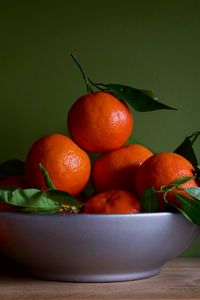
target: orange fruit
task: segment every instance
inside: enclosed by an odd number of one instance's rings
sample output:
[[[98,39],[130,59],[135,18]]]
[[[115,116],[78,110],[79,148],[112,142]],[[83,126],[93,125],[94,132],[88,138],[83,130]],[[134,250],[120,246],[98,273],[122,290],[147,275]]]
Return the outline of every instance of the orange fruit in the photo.
[[[95,153],[107,152],[122,147],[128,139],[132,131],[133,125],[133,121],[132,114],[127,105],[109,93],[100,91],[98,92],[87,94],[81,97],[73,104],[68,113],[68,129],[73,139],[79,146],[88,151]]]
[[[89,158],[85,151],[83,150],[77,145],[68,137],[64,135],[60,134],[53,134],[42,137],[38,141],[34,142],[29,151],[25,163],[25,173],[29,183],[31,186],[39,188],[46,188],[44,178],[39,167],[39,163],[41,163],[47,171],[55,187],[60,190],[65,191],[74,196],[79,194],[85,187],[88,181],[90,175],[90,171],[91,167]]]
[[[121,190],[110,190],[112,191],[108,191],[97,194],[88,199],[83,210],[84,213],[101,214],[132,214],[139,213],[140,211],[140,202],[137,196],[134,194],[127,191]]]
[[[25,176],[21,176],[21,175],[19,176],[10,176],[0,180],[0,187],[15,187],[24,189],[28,187],[27,185],[27,181]]]
[[[137,193],[141,196],[147,188],[152,187],[159,191],[162,186],[171,184],[175,180],[182,177],[187,176],[194,176],[194,168],[188,160],[182,156],[172,152],[161,152],[152,156],[145,161],[141,166],[138,171],[136,178],[136,189]],[[172,204],[179,205],[173,193],[173,192],[182,193],[182,191],[174,190],[168,194],[167,197],[168,202]],[[197,183],[193,178],[180,186],[181,188],[198,187]],[[162,193],[160,198],[159,196],[160,208],[163,209],[164,201]]]
[[[134,184],[137,171],[141,164],[148,158],[154,154],[144,146],[139,144],[130,144],[122,147],[116,150],[109,152],[103,154],[97,158],[94,162],[92,170],[92,181],[94,188],[97,192],[100,192],[115,189],[120,189],[125,190],[134,191]]]
[[[14,212],[18,211],[17,207],[15,207],[15,206],[4,203],[0,203],[0,211],[3,211],[7,212],[11,211]]]

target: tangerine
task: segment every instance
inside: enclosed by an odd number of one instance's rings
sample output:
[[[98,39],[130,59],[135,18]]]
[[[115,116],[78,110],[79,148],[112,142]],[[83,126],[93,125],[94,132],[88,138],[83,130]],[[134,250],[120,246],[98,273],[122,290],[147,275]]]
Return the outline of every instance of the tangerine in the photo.
[[[34,187],[41,188],[46,188],[44,177],[39,167],[40,162],[47,171],[55,187],[60,190],[65,191],[74,196],[79,194],[85,187],[88,181],[90,174],[91,165],[90,164],[90,160],[86,152],[77,145],[68,137],[64,135],[60,134],[53,134],[42,137],[38,140],[34,142],[29,151],[25,163],[25,173],[29,184]]]
[[[115,189],[120,189],[125,190],[134,191],[134,184],[137,171],[141,164],[148,158],[154,154],[149,150],[149,149],[142,145],[138,144],[130,144],[122,147],[116,150],[102,154],[101,156],[97,157],[93,164],[92,173],[92,183],[94,187],[95,191],[100,192]]]
[[[108,191],[96,194],[88,199],[83,210],[84,213],[101,214],[132,214],[139,213],[140,211],[140,202],[138,197],[134,194],[124,190],[110,190],[112,191]]]
[[[137,193],[142,196],[146,188],[153,187],[157,190],[160,190],[161,186],[170,185],[173,181],[186,176],[193,177],[195,170],[193,166],[187,159],[180,155],[173,152],[161,152],[152,156],[145,161],[141,166],[138,171],[136,178],[136,185],[135,183]],[[179,204],[176,199],[174,192],[181,193],[185,193],[179,190],[175,189],[173,191],[167,194],[167,201],[172,204],[179,206]],[[196,180],[192,178],[192,179],[181,185],[180,188],[184,189],[191,187],[198,187]],[[159,198],[160,206],[161,211],[164,206],[164,200],[162,192]]]
[[[24,189],[27,188],[27,181],[25,176],[21,175],[16,175],[14,176],[10,176],[0,180],[0,187],[13,187],[20,188]]]
[[[18,211],[17,207],[14,206],[9,204],[4,203],[0,203],[0,211],[9,212],[11,211],[14,212]]]
[[[73,139],[79,146],[88,151],[95,153],[107,152],[122,147],[128,139],[132,131],[133,125],[133,119],[131,111],[126,104],[119,100],[110,93],[101,91],[98,92],[90,93],[81,97],[73,104],[68,113],[68,129]]]

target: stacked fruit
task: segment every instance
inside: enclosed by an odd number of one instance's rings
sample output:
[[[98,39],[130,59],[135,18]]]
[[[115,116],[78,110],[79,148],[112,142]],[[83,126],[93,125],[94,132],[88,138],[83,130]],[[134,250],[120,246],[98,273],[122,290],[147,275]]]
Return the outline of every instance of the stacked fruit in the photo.
[[[153,212],[170,210],[176,208],[195,223],[200,224],[200,193],[198,185],[199,172],[195,155],[191,145],[199,134],[199,132],[187,138],[175,152],[152,153],[146,146],[136,143],[128,143],[129,138],[133,131],[133,115],[130,106],[139,111],[148,111],[160,109],[172,109],[156,100],[148,91],[140,90],[117,84],[95,84],[87,76],[74,56],[73,56],[79,67],[85,80],[87,88],[87,94],[79,98],[70,109],[67,116],[67,121],[69,136],[57,133],[44,136],[33,143],[29,150],[24,164],[20,173],[15,174],[11,172],[0,181],[1,188],[0,195],[1,210],[18,210],[32,212],[93,213],[97,214]],[[190,149],[189,154],[184,155],[184,146],[186,142]],[[92,186],[89,194],[84,191],[89,182]],[[5,169],[6,163],[3,163],[0,169]],[[91,152],[95,157],[91,160]]]

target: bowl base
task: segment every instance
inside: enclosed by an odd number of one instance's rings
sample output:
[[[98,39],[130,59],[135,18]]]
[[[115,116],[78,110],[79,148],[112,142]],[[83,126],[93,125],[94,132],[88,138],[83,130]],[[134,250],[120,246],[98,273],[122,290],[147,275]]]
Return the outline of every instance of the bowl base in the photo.
[[[116,282],[131,281],[143,279],[150,277],[155,276],[159,274],[161,269],[159,268],[141,272],[130,273],[126,274],[74,274],[61,274],[57,273],[34,272],[28,273],[33,277],[38,278],[38,279],[55,281],[68,282],[83,282],[87,283],[108,282]]]

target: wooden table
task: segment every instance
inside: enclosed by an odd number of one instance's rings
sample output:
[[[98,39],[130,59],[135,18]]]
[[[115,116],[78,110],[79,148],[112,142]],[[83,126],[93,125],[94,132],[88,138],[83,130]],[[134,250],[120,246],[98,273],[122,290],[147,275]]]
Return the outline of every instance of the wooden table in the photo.
[[[135,281],[112,283],[77,283],[59,282],[38,280],[27,277],[18,271],[13,269],[9,266],[3,266],[0,271],[0,300],[47,300],[55,300],[73,299],[77,300],[82,299],[90,299],[94,300],[99,299],[103,300],[104,299],[139,299],[137,300],[148,299],[200,299],[200,259],[187,259],[179,258],[166,264],[162,269],[160,275],[146,279]]]

